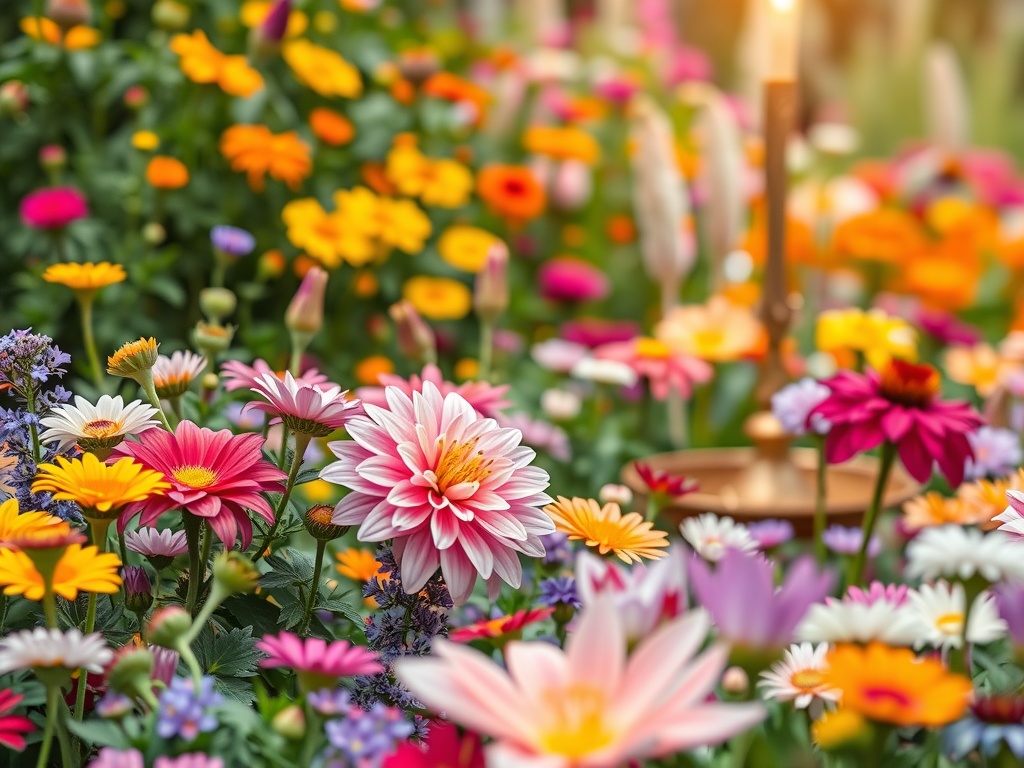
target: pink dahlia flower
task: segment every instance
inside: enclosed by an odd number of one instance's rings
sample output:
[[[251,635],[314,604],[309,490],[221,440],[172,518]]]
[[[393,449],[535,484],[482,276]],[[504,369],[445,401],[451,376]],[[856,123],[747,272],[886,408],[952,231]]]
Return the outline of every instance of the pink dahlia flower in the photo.
[[[509,642],[505,647],[506,669],[478,651],[444,640],[435,641],[433,657],[399,659],[394,666],[398,679],[432,710],[444,712],[450,721],[496,740],[487,749],[487,765],[522,768],[607,768],[720,743],[752,727],[766,716],[761,703],[728,704],[709,701],[728,658],[728,648],[717,644],[695,658],[707,634],[710,622],[703,612],[689,613],[664,625],[642,640],[628,657],[623,621],[612,603],[603,599],[584,611],[564,651],[545,642]]]
[[[338,525],[359,525],[359,541],[376,542],[394,539],[394,551],[407,593],[417,594],[439,566],[455,603],[464,603],[472,593],[478,574],[496,591],[501,579],[518,589],[523,571],[517,552],[540,558],[546,553],[539,536],[555,531],[551,520],[540,508],[552,500],[544,492],[549,480],[546,471],[530,465],[536,452],[519,444],[523,435],[517,430],[502,428],[494,420],[481,417],[464,397],[453,391],[444,396],[432,382],[424,382],[422,392],[407,394],[397,387],[386,388],[387,409],[365,404],[366,416],[353,418],[346,427],[353,440],[332,442],[328,446],[339,460],[325,468],[319,477],[352,490],[336,507],[333,522]]]
[[[566,341],[582,345],[592,349],[610,343],[629,340],[637,336],[641,331],[638,325],[631,321],[611,320],[593,317],[585,317],[563,323],[560,330],[561,338]]]
[[[22,199],[20,210],[22,220],[27,226],[40,229],[62,229],[74,221],[88,216],[89,212],[85,198],[81,193],[71,187],[55,187],[36,190]]]
[[[180,508],[206,521],[228,549],[233,546],[236,536],[240,531],[243,549],[249,546],[252,536],[252,527],[247,510],[251,510],[271,523],[274,519],[273,510],[262,494],[284,492],[285,473],[263,458],[261,450],[264,440],[256,434],[234,435],[228,430],[212,431],[185,420],[178,425],[174,433],[153,429],[142,434],[139,441],[122,443],[111,457],[131,456],[146,468],[162,472],[173,487],[166,494],[127,506],[119,520],[119,530],[123,531],[130,519],[141,512],[141,525],[150,526],[165,512]]]
[[[484,381],[468,381],[459,385],[445,380],[437,365],[429,364],[424,367],[421,375],[414,374],[407,380],[392,374],[379,375],[380,387],[361,387],[355,393],[363,404],[370,404],[383,408],[388,407],[385,395],[385,388],[394,386],[410,397],[415,392],[422,392],[426,383],[430,383],[438,389],[443,397],[453,392],[458,394],[470,404],[477,413],[484,417],[494,418],[511,403],[503,398],[509,389],[508,385],[494,386]]]
[[[653,397],[658,400],[665,400],[673,390],[683,399],[691,397],[694,385],[710,381],[714,371],[708,363],[696,357],[671,349],[662,342],[655,339],[641,337],[630,341],[613,343],[601,346],[594,351],[594,356],[600,359],[614,360],[629,365],[638,375],[648,379]]]
[[[244,388],[252,388],[258,386],[258,380],[266,374],[270,374],[283,381],[283,374],[276,373],[264,359],[256,359],[251,367],[239,361],[228,361],[221,366],[221,375],[225,383],[225,389],[229,392]],[[314,368],[310,368],[296,379],[296,383],[300,385],[314,385],[321,386],[330,383],[327,377]]]
[[[264,636],[255,646],[269,656],[259,663],[264,668],[284,667],[295,671],[308,692],[334,686],[338,678],[345,677],[376,674],[384,670],[376,654],[361,646],[352,645],[346,641],[338,640],[329,643],[320,638],[301,638],[291,632],[282,632],[276,636]]]
[[[600,300],[608,295],[610,288],[607,276],[597,267],[577,257],[561,256],[551,259],[540,267],[538,277],[541,296],[551,300],[569,302],[583,302]]]
[[[262,396],[267,402],[249,402],[242,411],[260,410],[274,417],[272,424],[281,421],[292,432],[315,437],[324,437],[343,426],[353,416],[362,411],[358,400],[346,400],[346,392],[336,385],[325,390],[314,384],[300,384],[286,371],[283,381],[271,372],[258,377],[252,391]]]
[[[809,423],[817,414],[832,425],[825,444],[828,463],[840,463],[887,441],[897,448],[901,461],[910,475],[920,482],[926,482],[932,474],[933,462],[937,462],[942,472],[954,487],[962,483],[966,459],[974,456],[967,436],[982,424],[981,416],[967,403],[938,401],[939,375],[933,367],[894,360],[880,372],[871,370],[865,375],[844,370],[825,383],[832,393],[809,414]]]

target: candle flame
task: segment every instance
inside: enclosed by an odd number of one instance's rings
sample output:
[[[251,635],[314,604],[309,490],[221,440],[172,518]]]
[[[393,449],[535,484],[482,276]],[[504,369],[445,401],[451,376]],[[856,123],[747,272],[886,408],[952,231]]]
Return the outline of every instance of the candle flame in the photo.
[[[795,10],[796,0],[769,0],[773,11],[777,13],[789,13]]]

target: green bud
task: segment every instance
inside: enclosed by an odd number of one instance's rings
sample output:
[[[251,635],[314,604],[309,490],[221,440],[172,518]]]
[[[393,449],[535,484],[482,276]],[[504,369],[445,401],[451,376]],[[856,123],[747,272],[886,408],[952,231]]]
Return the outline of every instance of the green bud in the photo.
[[[151,618],[145,632],[145,639],[151,644],[171,649],[176,649],[177,640],[188,633],[192,625],[192,619],[188,612],[178,605],[171,605],[156,611]]]
[[[215,584],[228,594],[243,594],[253,592],[256,588],[259,577],[259,572],[251,560],[240,553],[232,551],[219,553],[213,560],[213,577]]]

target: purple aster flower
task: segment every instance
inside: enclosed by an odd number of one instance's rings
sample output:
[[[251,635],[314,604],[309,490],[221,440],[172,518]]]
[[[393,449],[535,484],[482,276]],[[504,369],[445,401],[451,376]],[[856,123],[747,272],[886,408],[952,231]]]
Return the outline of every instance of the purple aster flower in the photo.
[[[1019,436],[1012,430],[994,427],[985,425],[967,436],[975,457],[966,459],[965,480],[975,480],[987,477],[1001,477],[1009,474],[1020,465],[1023,458]]]
[[[307,701],[312,708],[321,715],[329,717],[346,712],[353,707],[351,692],[341,687],[333,689],[324,689],[307,694]]]
[[[193,741],[200,733],[211,732],[217,728],[218,720],[210,710],[222,702],[224,698],[213,690],[214,677],[204,676],[200,682],[199,690],[195,692],[192,678],[175,677],[168,688],[160,694],[157,727],[157,733],[162,738],[170,738],[179,736],[186,741]]]
[[[833,525],[826,529],[822,535],[822,539],[828,549],[836,554],[849,556],[856,555],[859,551],[863,537],[863,531],[857,527],[848,527]],[[873,535],[869,543],[867,555],[873,558],[880,554],[882,547],[881,541],[877,536]]]
[[[214,248],[221,253],[227,256],[238,258],[245,256],[252,252],[255,246],[255,239],[252,234],[243,229],[225,225],[219,225],[211,229],[211,241]],[[287,19],[287,11],[284,18]]]
[[[223,768],[224,764],[223,760],[219,757],[212,757],[202,753],[187,753],[174,758],[165,756],[157,757],[154,762],[153,768]]]
[[[354,765],[376,765],[393,752],[397,746],[413,733],[413,725],[403,717],[402,712],[396,708],[386,706],[378,702],[367,711],[357,707],[350,709],[344,718],[330,721],[325,724],[325,730],[332,748],[326,755],[325,765],[339,768]]]
[[[995,587],[995,602],[1000,616],[1007,624],[1009,634],[1014,644],[1018,646],[1024,646],[1024,584],[1007,582]]]
[[[566,533],[556,531],[550,534],[540,535],[540,540],[544,546],[545,552],[541,562],[549,565],[562,564],[569,564],[573,561],[572,548]]]
[[[747,530],[759,549],[768,550],[780,546],[794,538],[794,528],[788,521],[777,519],[771,519],[748,524]]]
[[[737,646],[760,650],[780,649],[792,643],[795,628],[811,605],[824,599],[832,587],[834,575],[826,570],[820,571],[810,557],[802,557],[793,563],[782,586],[777,588],[774,582],[774,564],[759,554],[747,554],[731,548],[718,562],[714,570],[697,555],[689,563],[689,575],[697,601],[711,614],[719,636]]]
[[[831,391],[828,386],[811,378],[805,378],[800,381],[787,385],[772,396],[771,404],[773,413],[788,433],[798,436],[806,434],[810,426],[817,435],[827,434],[830,428],[829,423],[817,413],[811,418],[811,412],[830,395]],[[810,416],[811,423],[807,424]]]
[[[570,605],[578,609],[583,606],[577,590],[575,578],[569,577],[554,577],[543,580],[539,586],[539,603],[548,606],[555,606],[561,604]]]
[[[135,749],[125,750],[118,750],[111,747],[103,747],[98,753],[88,764],[86,768],[146,768],[142,753]]]
[[[131,698],[124,694],[109,691],[95,704],[95,711],[102,717],[108,719],[119,719],[126,716],[132,712],[134,706]]]

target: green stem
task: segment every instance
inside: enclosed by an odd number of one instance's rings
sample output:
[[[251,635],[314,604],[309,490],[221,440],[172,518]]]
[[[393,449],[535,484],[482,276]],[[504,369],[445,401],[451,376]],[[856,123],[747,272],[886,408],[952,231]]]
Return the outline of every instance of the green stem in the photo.
[[[210,560],[210,555],[214,536],[212,531],[208,525],[204,525],[202,532],[202,547],[200,557],[200,564],[202,572],[200,580],[200,587],[205,581],[205,572]]]
[[[482,381],[489,381],[491,374],[493,362],[493,352],[494,346],[493,342],[494,330],[494,324],[488,320],[482,320],[480,324],[479,372],[479,379]]]
[[[8,603],[7,596],[0,592],[0,636],[4,636],[4,628],[7,616],[8,608]]]
[[[159,398],[156,392],[151,369],[140,377],[142,380],[138,382],[146,395],[152,406],[157,410],[157,414],[162,424],[167,431],[173,433],[173,429],[170,424],[164,412]]]
[[[85,698],[87,687],[87,678],[88,670],[84,668],[80,668],[79,674],[74,716],[76,720],[80,722],[84,720]],[[98,597],[97,593],[92,592],[88,594],[87,605],[87,612],[84,630],[84,634],[89,635],[95,628]]]
[[[312,578],[309,595],[298,634],[303,637],[308,629],[311,619],[319,588],[319,580],[321,575],[325,550],[328,542],[318,539]]]
[[[311,439],[309,435],[297,433],[295,437],[295,450],[284,493],[275,511],[274,522],[264,538],[260,547],[252,557],[252,562],[257,562],[263,557],[273,540],[283,518],[302,463],[302,458]]]
[[[827,549],[823,539],[823,535],[827,522],[827,464],[823,438],[819,437],[817,441],[817,448],[816,487],[813,539],[814,549],[818,562],[824,564],[827,558]]]
[[[35,768],[47,768],[54,735],[56,730],[60,695],[60,685],[53,683],[46,683],[46,718],[39,756]]]
[[[93,312],[94,297],[82,295],[79,299],[83,338],[89,365],[94,383],[97,389],[102,390],[103,386],[103,372],[101,367],[94,335]]]
[[[42,455],[38,432],[36,424],[33,422],[29,424],[29,430],[32,447],[32,451],[33,459],[36,465],[40,464]],[[34,387],[30,386],[26,398],[27,411],[36,416]]]
[[[184,512],[185,521],[185,529],[188,546],[189,560],[189,580],[185,607],[190,614],[194,615],[196,602],[198,597],[199,587],[203,577],[203,565],[200,559],[200,543],[199,538],[203,522]]]
[[[870,505],[865,516],[862,531],[862,542],[851,569],[851,579],[847,585],[863,585],[864,574],[867,561],[867,555],[870,543],[883,503],[884,492],[897,455],[895,446],[886,440],[882,446],[878,477]]]
[[[47,627],[53,629],[58,627],[56,616],[55,596],[52,590],[52,583],[44,589],[43,603],[45,622]]]
[[[65,723],[70,720],[71,714],[63,697],[59,695],[58,699],[59,715],[56,730],[57,739],[61,750],[62,768],[71,768],[74,756],[74,764],[80,762],[77,755],[72,749],[71,741]]]
[[[287,427],[282,423],[281,427],[282,431],[281,440],[281,447],[278,459],[278,467],[283,469],[287,463],[288,447],[289,431]],[[298,455],[296,451],[296,456],[293,456],[293,462]],[[296,440],[298,440],[299,435],[296,433]]]

